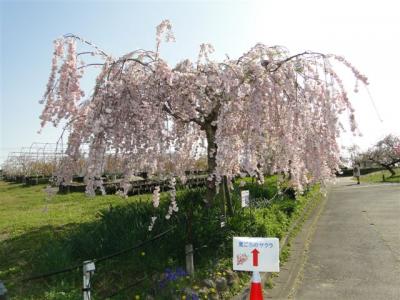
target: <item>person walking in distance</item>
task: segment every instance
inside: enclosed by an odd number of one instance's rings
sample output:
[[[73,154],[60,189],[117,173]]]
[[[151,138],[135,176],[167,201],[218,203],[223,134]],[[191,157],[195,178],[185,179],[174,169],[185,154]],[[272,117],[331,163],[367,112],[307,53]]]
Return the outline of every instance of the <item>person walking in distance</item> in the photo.
[[[357,162],[353,168],[353,176],[356,177],[357,181],[357,184],[360,184],[360,164],[358,163]]]

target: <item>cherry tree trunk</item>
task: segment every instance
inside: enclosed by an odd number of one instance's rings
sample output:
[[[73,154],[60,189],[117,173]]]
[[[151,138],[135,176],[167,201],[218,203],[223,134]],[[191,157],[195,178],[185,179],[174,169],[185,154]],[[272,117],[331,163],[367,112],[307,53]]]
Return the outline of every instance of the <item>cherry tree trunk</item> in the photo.
[[[390,166],[392,165],[384,164],[380,164],[391,173],[391,176],[395,176],[396,174],[392,167]]]
[[[214,175],[213,175],[217,165],[216,161],[216,157],[218,148],[215,142],[215,138],[217,127],[211,125],[211,122],[209,122],[204,125],[204,129],[206,133],[207,143],[208,143],[207,150],[207,156],[208,168],[207,170],[211,180],[208,180],[207,189],[206,199],[210,205],[214,205],[215,199],[217,193],[216,184],[216,179]],[[221,188],[222,194],[220,198],[221,214],[222,212],[225,217],[226,213],[226,204],[228,209],[228,215],[233,217],[233,210],[232,203],[226,176],[224,176],[222,182],[220,186]]]
[[[207,183],[207,190],[206,199],[210,205],[213,204],[216,193],[216,179],[214,175],[214,171],[215,171],[217,164],[216,162],[217,146],[215,143],[216,127],[212,126],[210,121],[204,125],[204,129],[206,133],[207,143],[207,160],[208,166],[207,170],[210,177]]]
[[[231,195],[229,189],[227,176],[224,176],[223,180],[224,192],[226,196],[227,211],[229,216],[232,217],[234,214],[232,200]]]

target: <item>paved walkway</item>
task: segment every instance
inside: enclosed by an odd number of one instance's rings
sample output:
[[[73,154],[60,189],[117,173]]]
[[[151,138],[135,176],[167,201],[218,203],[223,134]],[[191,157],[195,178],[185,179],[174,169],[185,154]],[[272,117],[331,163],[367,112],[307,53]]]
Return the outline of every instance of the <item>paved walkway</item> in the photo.
[[[365,184],[357,185],[348,178],[342,178],[335,186],[331,187],[328,197],[317,217],[306,226],[307,230],[301,232],[293,243],[294,256],[283,269],[281,274],[276,280],[276,287],[269,291],[267,298],[282,299],[292,298],[309,300],[320,299],[338,299],[342,300],[353,299],[386,299],[400,300],[400,184]]]

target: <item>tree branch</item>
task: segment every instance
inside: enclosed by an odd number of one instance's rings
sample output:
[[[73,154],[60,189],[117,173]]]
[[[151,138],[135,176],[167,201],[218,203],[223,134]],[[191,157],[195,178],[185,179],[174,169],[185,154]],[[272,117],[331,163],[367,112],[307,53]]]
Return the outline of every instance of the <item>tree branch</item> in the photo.
[[[183,122],[188,123],[193,122],[201,126],[204,124],[199,118],[189,118],[187,119],[182,116],[183,115],[178,112],[174,112],[170,107],[168,102],[165,102],[163,106],[163,110],[165,111],[173,117]]]
[[[322,53],[314,52],[304,51],[304,52],[296,54],[276,63],[275,66],[276,64],[275,68],[267,71],[272,72],[274,72],[278,70],[283,64],[295,58],[306,55],[318,55],[323,57],[327,56],[326,55]]]
[[[67,38],[73,38],[82,42],[96,49],[102,56],[109,57],[109,56],[106,52],[102,50],[97,46],[90,42],[74,34],[66,34],[62,37]]]

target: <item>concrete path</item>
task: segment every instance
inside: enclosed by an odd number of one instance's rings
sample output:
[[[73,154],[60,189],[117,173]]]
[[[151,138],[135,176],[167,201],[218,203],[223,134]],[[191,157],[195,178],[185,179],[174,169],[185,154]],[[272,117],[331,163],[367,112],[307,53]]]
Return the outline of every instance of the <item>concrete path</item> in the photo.
[[[377,299],[400,300],[400,184],[356,184],[348,178],[341,178],[336,185],[331,187],[326,201],[317,215],[305,224],[304,229],[292,243],[294,253],[287,264],[282,269],[280,276],[273,281],[277,284],[268,294],[267,298],[280,299],[304,299],[308,300],[321,299]]]

